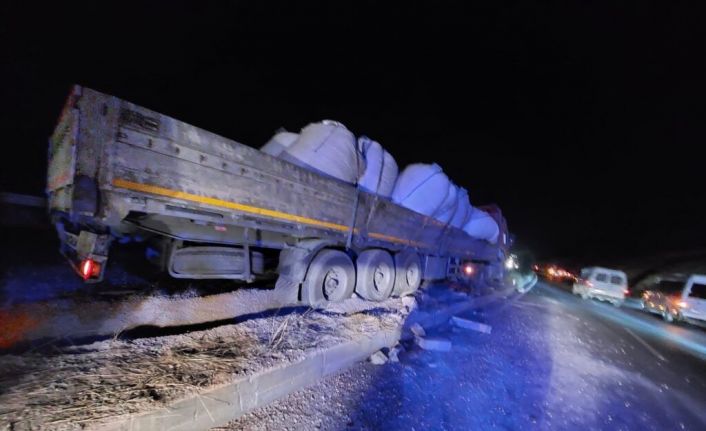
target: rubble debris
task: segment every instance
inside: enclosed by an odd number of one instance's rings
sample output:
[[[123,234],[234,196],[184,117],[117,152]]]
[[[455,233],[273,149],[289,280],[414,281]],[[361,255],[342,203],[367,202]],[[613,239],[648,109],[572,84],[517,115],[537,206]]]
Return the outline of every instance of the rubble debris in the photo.
[[[410,329],[415,336],[418,337],[423,337],[427,334],[426,333],[423,327],[418,323],[413,323],[415,324],[411,325]]]
[[[372,364],[377,365],[381,365],[385,364],[388,360],[388,359],[383,352],[379,350],[371,355],[369,359]]]
[[[405,296],[401,298],[402,304],[406,309],[409,312],[413,311],[417,306],[417,302],[414,296]]]
[[[399,344],[392,348],[388,350],[388,359],[391,363],[395,363],[399,362],[399,354],[403,353],[405,350],[403,346]]]
[[[458,317],[459,316],[452,316],[451,321],[454,325],[460,328],[472,330],[483,333],[490,334],[492,329],[492,327],[488,325],[470,320]]]
[[[414,342],[420,347],[425,350],[438,351],[446,352],[451,350],[452,344],[449,340],[441,338],[427,338],[417,337]]]

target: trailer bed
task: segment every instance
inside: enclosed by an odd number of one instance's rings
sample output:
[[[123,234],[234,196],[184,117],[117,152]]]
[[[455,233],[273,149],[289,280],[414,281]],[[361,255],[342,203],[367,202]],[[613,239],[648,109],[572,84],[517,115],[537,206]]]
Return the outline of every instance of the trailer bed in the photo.
[[[72,91],[51,141],[48,187],[50,209],[78,221],[85,220],[118,231],[127,223],[182,239],[226,243],[245,234],[252,243],[281,248],[292,238],[325,238],[354,247],[380,246],[392,250],[411,248],[428,256],[458,256],[470,259],[493,260],[498,247],[469,236],[461,230],[397,205],[385,198],[364,192],[353,185],[310,171],[247,146],[122,100],[78,85]]]

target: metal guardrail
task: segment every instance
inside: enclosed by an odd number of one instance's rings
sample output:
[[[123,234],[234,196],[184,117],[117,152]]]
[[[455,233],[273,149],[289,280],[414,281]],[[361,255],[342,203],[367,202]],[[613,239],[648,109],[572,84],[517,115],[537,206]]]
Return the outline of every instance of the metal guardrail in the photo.
[[[0,192],[0,226],[13,227],[46,228],[50,227],[47,217],[47,200],[43,197],[28,195],[5,192]]]
[[[46,198],[42,197],[29,195],[19,194],[7,192],[0,192],[0,205],[13,205],[33,207],[40,208],[46,208],[47,203]]]

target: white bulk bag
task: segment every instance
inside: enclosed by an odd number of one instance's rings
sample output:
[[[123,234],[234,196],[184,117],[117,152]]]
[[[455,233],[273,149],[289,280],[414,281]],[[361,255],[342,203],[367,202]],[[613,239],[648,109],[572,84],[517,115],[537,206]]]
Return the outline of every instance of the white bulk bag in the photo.
[[[436,164],[425,164],[420,163],[407,166],[398,177],[392,195],[393,202],[425,215],[431,216],[441,205],[445,200],[448,193],[449,185],[449,179],[442,171],[441,167]]]
[[[469,220],[471,213],[473,209],[470,204],[467,189],[460,187],[459,188],[457,195],[458,204],[457,209],[453,216],[450,224],[460,229],[462,229]]]
[[[473,237],[486,240],[492,243],[496,243],[499,235],[499,228],[495,220],[486,212],[477,208],[474,208],[469,221],[464,227],[464,231]]]
[[[449,223],[456,211],[458,206],[458,187],[450,182],[447,195],[445,200],[432,216],[443,223]]]
[[[293,144],[298,138],[299,134],[295,133],[289,132],[285,130],[277,133],[264,145],[259,150],[276,157]]]
[[[365,164],[358,151],[355,137],[347,128],[338,122],[326,120],[319,123],[312,123],[303,128],[296,141],[281,154],[281,158],[309,169],[320,172],[350,183],[356,182],[365,169]]]
[[[365,162],[365,170],[358,183],[361,188],[371,193],[376,193],[382,196],[390,197],[394,188],[398,172],[398,167],[393,157],[386,151],[382,147],[379,143],[362,135],[358,140],[358,148]]]

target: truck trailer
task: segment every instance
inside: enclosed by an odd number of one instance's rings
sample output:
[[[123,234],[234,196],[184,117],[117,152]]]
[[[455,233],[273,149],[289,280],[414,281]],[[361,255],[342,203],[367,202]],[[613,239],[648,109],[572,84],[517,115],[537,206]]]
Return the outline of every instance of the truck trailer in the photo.
[[[148,239],[158,250],[156,263],[172,277],[196,279],[230,279],[248,282],[276,275],[275,289],[291,301],[311,305],[341,301],[355,294],[373,302],[413,293],[424,280],[459,279],[500,280],[511,241],[505,220],[497,206],[486,207],[501,228],[497,244],[471,237],[463,230],[395,204],[390,199],[360,190],[358,186],[314,172],[234,141],[120,99],[77,85],[71,90],[49,142],[47,190],[49,215],[59,234],[61,252],[87,284],[101,281],[106,271],[110,249],[115,240]]]

